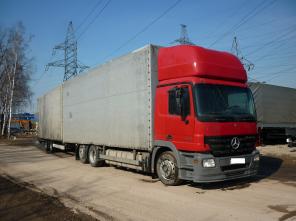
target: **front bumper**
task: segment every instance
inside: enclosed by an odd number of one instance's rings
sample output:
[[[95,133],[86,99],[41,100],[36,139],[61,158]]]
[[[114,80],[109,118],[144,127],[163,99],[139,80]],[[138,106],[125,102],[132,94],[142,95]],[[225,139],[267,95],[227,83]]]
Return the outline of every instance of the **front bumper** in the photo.
[[[180,165],[179,166],[179,178],[186,180],[190,180],[194,182],[201,182],[199,183],[224,181],[229,180],[254,176],[256,175],[259,167],[259,161],[254,161],[254,157],[259,154],[259,151],[255,150],[250,154],[237,156],[219,157],[215,157],[211,154],[181,152],[179,152]],[[204,168],[202,164],[204,159],[215,159],[215,167],[211,168]],[[231,158],[245,158],[245,164],[230,164]]]

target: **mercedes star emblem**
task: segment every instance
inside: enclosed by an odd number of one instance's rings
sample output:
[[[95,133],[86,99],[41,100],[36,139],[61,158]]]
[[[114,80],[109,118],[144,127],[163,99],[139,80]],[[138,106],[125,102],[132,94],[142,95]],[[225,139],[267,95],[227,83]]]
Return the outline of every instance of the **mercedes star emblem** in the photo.
[[[233,137],[235,138],[232,138],[231,142],[231,146],[234,150],[238,149],[240,145],[240,141],[239,141],[238,137]]]

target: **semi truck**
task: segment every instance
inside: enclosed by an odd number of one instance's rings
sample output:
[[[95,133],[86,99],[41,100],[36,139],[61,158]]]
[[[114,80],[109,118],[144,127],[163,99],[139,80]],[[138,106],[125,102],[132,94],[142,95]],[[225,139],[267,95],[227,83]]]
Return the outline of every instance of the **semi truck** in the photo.
[[[148,45],[139,49],[94,68],[85,73],[66,81],[51,91],[38,98],[39,123],[38,134],[39,139],[45,146],[48,151],[52,152],[54,148],[74,150],[76,159],[95,167],[105,164],[129,168],[145,172],[159,178],[164,185],[177,185],[184,180],[196,182],[213,182],[254,176],[257,172],[260,158],[256,145],[257,134],[256,115],[252,94],[247,84],[247,74],[239,59],[230,53],[212,50],[197,46],[183,45],[168,47],[161,47],[153,45]]]
[[[272,143],[287,142],[291,148],[296,141],[296,89],[268,84],[259,82],[250,82],[249,86],[253,94],[254,99],[256,108],[257,116],[257,125],[259,129],[260,137],[260,143],[265,144]]]

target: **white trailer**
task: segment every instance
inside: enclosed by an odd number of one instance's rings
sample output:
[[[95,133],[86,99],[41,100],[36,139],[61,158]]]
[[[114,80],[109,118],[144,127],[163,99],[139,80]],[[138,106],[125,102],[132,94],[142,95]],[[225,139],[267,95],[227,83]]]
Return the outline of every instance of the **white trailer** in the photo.
[[[61,85],[38,99],[39,119],[39,131],[38,135],[40,139],[46,142],[47,147],[51,152],[53,147],[60,147],[64,144],[82,144],[93,144],[94,149],[108,147],[113,147],[113,149],[108,149],[99,157],[112,164],[128,166],[134,168],[142,167],[142,162],[146,160],[144,156],[148,156],[147,152],[152,151],[153,141],[153,110],[155,90],[157,83],[157,46],[150,45],[121,57],[113,60],[65,82]],[[85,154],[82,147],[78,157],[83,158]]]
[[[253,94],[256,107],[258,126],[260,129],[263,143],[268,143],[268,141],[277,140],[282,140],[287,139],[288,143],[291,145],[292,142],[296,140],[296,89],[262,83],[249,83],[249,86]]]

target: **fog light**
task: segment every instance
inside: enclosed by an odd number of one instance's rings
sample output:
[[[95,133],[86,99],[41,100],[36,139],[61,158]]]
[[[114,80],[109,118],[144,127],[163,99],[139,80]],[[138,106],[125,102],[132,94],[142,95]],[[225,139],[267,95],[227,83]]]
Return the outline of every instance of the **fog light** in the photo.
[[[210,167],[215,167],[215,163],[214,159],[207,159],[203,160],[203,167],[212,168]]]
[[[257,155],[255,155],[253,160],[254,162],[258,162],[260,159],[260,157],[258,153]]]

